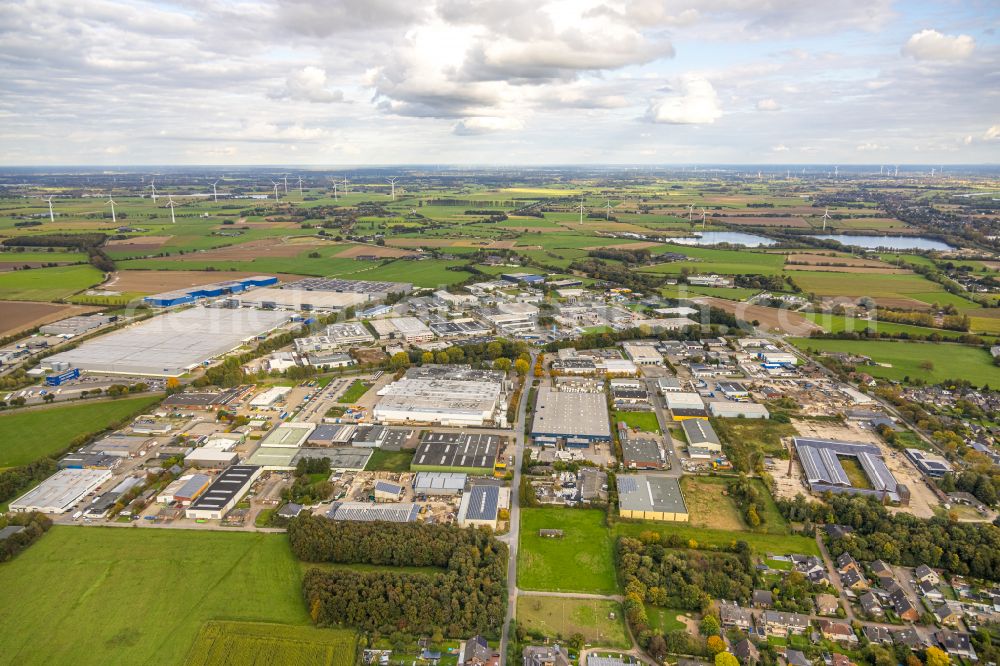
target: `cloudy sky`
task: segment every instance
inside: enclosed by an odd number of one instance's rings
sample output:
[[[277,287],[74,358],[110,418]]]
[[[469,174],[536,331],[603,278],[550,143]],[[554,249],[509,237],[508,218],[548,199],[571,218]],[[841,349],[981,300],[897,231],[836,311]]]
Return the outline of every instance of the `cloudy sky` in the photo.
[[[8,165],[85,164],[419,164],[962,163],[1000,162],[1000,3],[993,0],[919,2],[880,0],[638,0],[634,1],[546,0],[181,0],[175,3],[116,0],[4,0],[0,32],[0,163]]]

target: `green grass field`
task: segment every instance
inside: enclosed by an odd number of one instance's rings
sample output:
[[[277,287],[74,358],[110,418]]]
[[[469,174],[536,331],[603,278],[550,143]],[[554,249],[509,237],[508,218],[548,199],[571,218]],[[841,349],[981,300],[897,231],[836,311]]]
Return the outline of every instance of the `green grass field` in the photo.
[[[917,335],[924,336],[936,334],[944,338],[956,338],[966,334],[962,332],[875,320],[871,321],[839,315],[834,315],[823,313],[803,313],[805,317],[821,326],[828,332],[838,333],[846,331],[851,332],[862,332],[869,329],[879,333],[892,334],[905,333],[909,335]],[[996,322],[1000,325],[1000,319]]]
[[[691,524],[696,527],[706,527],[715,529],[748,531],[786,536],[789,532],[788,525],[763,482],[758,479],[750,480],[763,495],[763,510],[759,513],[763,523],[758,528],[751,528],[744,520],[742,511],[725,490],[730,479],[721,477],[685,475],[682,479],[682,489],[691,517]]]
[[[727,530],[698,528],[681,523],[664,523],[652,521],[630,521],[616,523],[612,530],[615,537],[626,536],[637,538],[643,531],[655,531],[665,536],[673,534],[687,541],[693,541],[702,546],[728,547],[737,541],[746,541],[757,554],[773,553],[778,554],[801,554],[820,555],[814,538],[792,535],[765,534],[750,532],[734,532]]]
[[[55,526],[43,538],[0,570],[0,664],[183,664],[206,620],[261,622],[306,626],[311,624],[301,596],[301,571],[283,534]]]
[[[550,638],[566,640],[576,633],[582,634],[586,642],[594,646],[625,649],[631,646],[626,634],[621,606],[618,602],[604,600],[525,596],[518,597],[517,620],[528,632],[539,632]]]
[[[688,615],[690,611],[660,607],[646,604],[645,607],[650,627],[661,633],[672,631],[685,629],[685,623],[677,619],[678,616],[684,615]]]
[[[631,428],[636,428],[645,432],[660,433],[659,423],[655,412],[639,412],[621,411],[617,410],[613,412],[613,420],[615,424],[620,421],[624,421]]]
[[[80,264],[0,273],[0,292],[5,300],[18,300],[51,301],[62,299],[99,284],[103,278],[102,272],[89,265]]]
[[[186,666],[269,665],[279,663],[325,666],[354,666],[357,648],[357,634],[351,630],[335,629],[321,629],[309,626],[300,626],[260,623],[211,621],[205,624],[199,634],[187,657]]]
[[[365,469],[369,471],[377,471],[406,472],[410,470],[410,466],[414,454],[414,450],[390,451],[379,449],[375,449]]]
[[[370,384],[359,379],[355,379],[340,397],[337,398],[337,402],[344,404],[353,404],[367,392],[371,385]]]
[[[892,341],[829,340],[806,338],[790,338],[789,342],[804,350],[843,352],[868,356],[878,363],[889,363],[892,367],[872,366],[859,366],[858,369],[875,377],[902,381],[907,377],[935,383],[950,379],[965,379],[978,386],[1000,386],[1000,367],[994,366],[989,353],[985,349],[950,343],[931,343]],[[919,367],[926,362],[933,364],[930,369]]]
[[[940,286],[916,274],[899,274],[873,275],[869,273],[846,273],[815,271],[792,271],[790,274],[795,283],[805,292],[822,296],[873,297],[871,298],[909,297],[924,301],[929,293],[939,297],[947,294]]]
[[[785,261],[785,255],[745,250],[730,250],[671,244],[666,244],[653,250],[654,254],[665,252],[675,252],[691,257],[690,261],[669,262],[644,268],[643,272],[670,274],[679,274],[684,267],[696,274],[777,274],[781,272]]]
[[[553,508],[528,508],[521,511],[520,542],[518,556],[518,587],[529,590],[559,591],[612,594],[618,592],[614,564],[613,545],[602,510]],[[539,529],[560,529],[565,532],[562,539],[539,537]]]
[[[56,454],[67,448],[76,436],[99,432],[114,423],[139,413],[161,400],[163,396],[157,395],[52,407],[10,412],[0,415],[0,468],[22,465],[47,456]]]

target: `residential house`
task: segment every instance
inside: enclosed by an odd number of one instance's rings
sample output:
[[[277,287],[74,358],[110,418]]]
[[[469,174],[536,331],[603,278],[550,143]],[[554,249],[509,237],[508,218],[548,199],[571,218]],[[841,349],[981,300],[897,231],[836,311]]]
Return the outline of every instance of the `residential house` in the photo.
[[[568,651],[564,648],[557,645],[551,646],[527,646],[522,650],[523,666],[570,666]]]
[[[897,588],[895,592],[891,593],[889,598],[893,605],[894,611],[901,619],[912,622],[916,621],[919,617],[920,613],[901,588]]]
[[[924,648],[924,642],[913,627],[908,627],[903,629],[890,630],[894,644],[907,646],[911,649],[918,650]]]
[[[836,564],[838,571],[842,574],[852,570],[859,574],[863,571],[861,566],[850,553],[845,551],[836,559]]]
[[[961,605],[956,602],[950,603],[943,603],[936,607],[933,613],[938,622],[944,625],[955,627],[959,626],[964,614],[962,610]]]
[[[921,595],[933,603],[942,603],[944,600],[944,596],[940,590],[933,584],[929,581],[925,580],[918,583],[917,587]]]
[[[882,560],[875,560],[870,567],[872,576],[873,576],[878,580],[880,585],[882,585],[882,581],[895,580],[894,574],[889,564]]]
[[[457,664],[460,666],[497,666],[500,657],[499,653],[490,647],[485,637],[477,635],[468,639],[461,644]]]
[[[844,588],[860,592],[868,589],[868,582],[860,572],[852,568],[841,574],[841,581]]]
[[[844,538],[852,534],[854,529],[850,526],[834,524],[826,525],[826,534],[832,539],[839,539]]]
[[[817,614],[822,615],[835,615],[839,607],[839,601],[836,596],[824,593],[822,594],[817,594],[815,598],[815,603]]]
[[[864,613],[870,617],[881,618],[884,614],[884,609],[876,596],[870,591],[869,591],[861,596],[859,600]]]
[[[785,654],[785,658],[788,666],[812,666],[812,663],[801,650],[787,649]]]
[[[759,589],[752,592],[752,604],[754,608],[767,609],[773,608],[774,602],[773,595],[770,590],[765,590]]]
[[[721,602],[719,606],[720,622],[723,628],[729,629],[734,628],[749,632],[753,626],[754,622],[753,614],[750,609],[744,608],[732,603]]]
[[[865,636],[871,643],[887,645],[892,643],[893,639],[889,629],[883,625],[864,625],[861,630]]]
[[[825,639],[848,644],[856,643],[858,639],[851,627],[847,623],[828,620],[821,620],[818,624],[821,634]]]
[[[824,663],[830,666],[855,666],[854,662],[851,661],[850,658],[845,655],[838,653],[833,653],[828,656],[824,656]]]
[[[790,633],[797,634],[803,634],[808,630],[809,624],[809,616],[796,613],[769,610],[762,613],[762,621],[765,632],[769,636],[786,636]]]
[[[978,657],[971,643],[970,634],[946,630],[942,630],[934,633],[934,639],[947,654],[952,657],[961,658],[971,661],[978,661]]]
[[[922,564],[914,569],[914,577],[917,582],[929,582],[935,586],[940,584],[940,577],[936,572],[925,564]]]
[[[748,639],[745,638],[733,645],[732,652],[739,660],[743,666],[751,666],[760,663],[760,652],[754,643]]]

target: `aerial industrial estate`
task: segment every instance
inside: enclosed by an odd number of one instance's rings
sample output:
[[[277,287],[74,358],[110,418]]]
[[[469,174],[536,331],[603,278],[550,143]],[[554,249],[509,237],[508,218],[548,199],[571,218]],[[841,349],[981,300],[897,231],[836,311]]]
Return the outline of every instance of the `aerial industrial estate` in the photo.
[[[288,615],[251,614],[255,626],[221,610],[198,611],[171,662],[184,662],[216,642],[251,646],[263,630],[275,651],[306,644],[319,663],[576,664],[672,663],[728,655],[743,664],[887,663],[887,654],[936,666],[989,660],[1000,617],[997,416],[999,289],[993,279],[1000,245],[961,224],[995,224],[979,193],[995,182],[983,177],[782,176],[748,193],[754,174],[663,175],[642,180],[580,173],[572,187],[536,178],[530,189],[457,177],[474,195],[413,172],[408,192],[388,200],[381,182],[356,173],[351,193],[333,192],[326,176],[304,174],[303,191],[277,201],[238,199],[254,192],[253,176],[231,184],[221,202],[187,198],[201,187],[198,174],[156,180],[179,204],[172,223],[135,175],[107,182],[130,225],[77,211],[85,188],[38,175],[33,184],[11,185],[0,256],[61,255],[78,218],[101,230],[90,249],[55,267],[27,267],[0,275],[39,280],[63,265],[90,274],[89,256],[106,256],[114,267],[66,294],[53,278],[48,313],[7,287],[0,421],[2,588],[19,589],[8,570],[45,588],[30,568],[56,548],[126,562],[146,544],[189,569],[203,544],[244,575],[232,549],[251,548],[263,567],[284,571],[269,592],[297,598]],[[801,233],[826,223],[857,234],[893,227],[889,248],[862,249],[849,238]],[[99,661],[157,661],[152,642],[160,635],[122,646],[109,639]],[[434,580],[454,588],[465,616],[450,619],[422,584]],[[1,614],[3,643],[35,656],[66,654],[69,628],[48,648],[19,644]],[[124,567],[96,586],[102,599],[147,585]],[[283,257],[255,258],[251,220]],[[579,218],[575,205],[599,197],[612,201],[611,212]],[[56,226],[38,211],[37,192],[55,191]],[[376,609],[398,586],[411,586],[406,601],[384,615]],[[692,202],[712,206],[711,224],[687,223]],[[485,555],[477,566],[448,554],[468,547]],[[768,242],[757,249],[738,246],[752,232]],[[307,628],[318,633],[298,639],[276,637]],[[321,224],[288,224],[306,212]]]

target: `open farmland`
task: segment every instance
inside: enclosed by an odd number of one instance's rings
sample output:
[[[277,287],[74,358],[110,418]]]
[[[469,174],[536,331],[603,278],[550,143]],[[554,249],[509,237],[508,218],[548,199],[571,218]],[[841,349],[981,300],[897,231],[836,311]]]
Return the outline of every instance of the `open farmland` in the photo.
[[[7,336],[48,323],[63,319],[68,317],[97,311],[97,308],[81,306],[23,301],[0,301],[0,337]]]
[[[617,591],[612,539],[605,524],[605,514],[602,510],[551,508],[526,508],[521,511],[520,544],[518,554],[518,585],[521,589],[612,594]],[[539,537],[539,529],[563,529],[563,538]],[[574,570],[574,576],[564,576],[566,570]]]
[[[576,633],[582,634],[586,642],[594,646],[627,649],[631,643],[626,634],[621,606],[618,602],[594,599],[578,599],[522,595],[518,597],[517,620],[529,632],[537,632],[554,639],[566,640]]]
[[[102,281],[103,273],[90,265],[80,264],[0,273],[0,292],[5,300],[52,301],[63,299],[94,286]]]
[[[162,399],[160,395],[61,405],[16,410],[0,415],[0,468],[22,465],[47,456],[55,455],[69,447],[74,438],[98,432],[141,412]]]
[[[812,270],[813,271],[796,271],[792,277],[796,284],[806,293],[813,293],[821,297],[832,297],[841,296],[853,298],[870,297],[911,297],[917,300],[925,300],[927,294],[935,293],[946,294],[941,287],[919,275],[913,274],[880,274],[876,277],[870,273],[835,273]]]
[[[203,626],[185,662],[186,666],[222,666],[235,665],[265,666],[277,663],[317,666],[354,666],[357,649],[357,634],[350,630],[261,623],[209,621]]]
[[[301,568],[292,555],[285,535],[241,532],[54,527],[37,543],[0,570],[0,664],[148,664],[183,665],[205,621],[220,620],[309,625],[309,619],[301,597]]]
[[[871,357],[873,361],[885,365],[870,365],[858,366],[858,370],[876,377],[901,381],[908,377],[934,383],[950,379],[964,379],[978,386],[1000,386],[1000,367],[994,366],[989,352],[981,348],[951,343],[933,343],[894,341],[832,340],[805,338],[790,338],[790,342],[801,349],[831,352],[843,352]]]
[[[706,296],[693,299],[697,302],[706,304],[733,314],[743,321],[751,322],[756,321],[765,329],[795,335],[808,335],[811,330],[820,330],[820,327],[801,314],[790,310],[749,304],[720,298]]]

